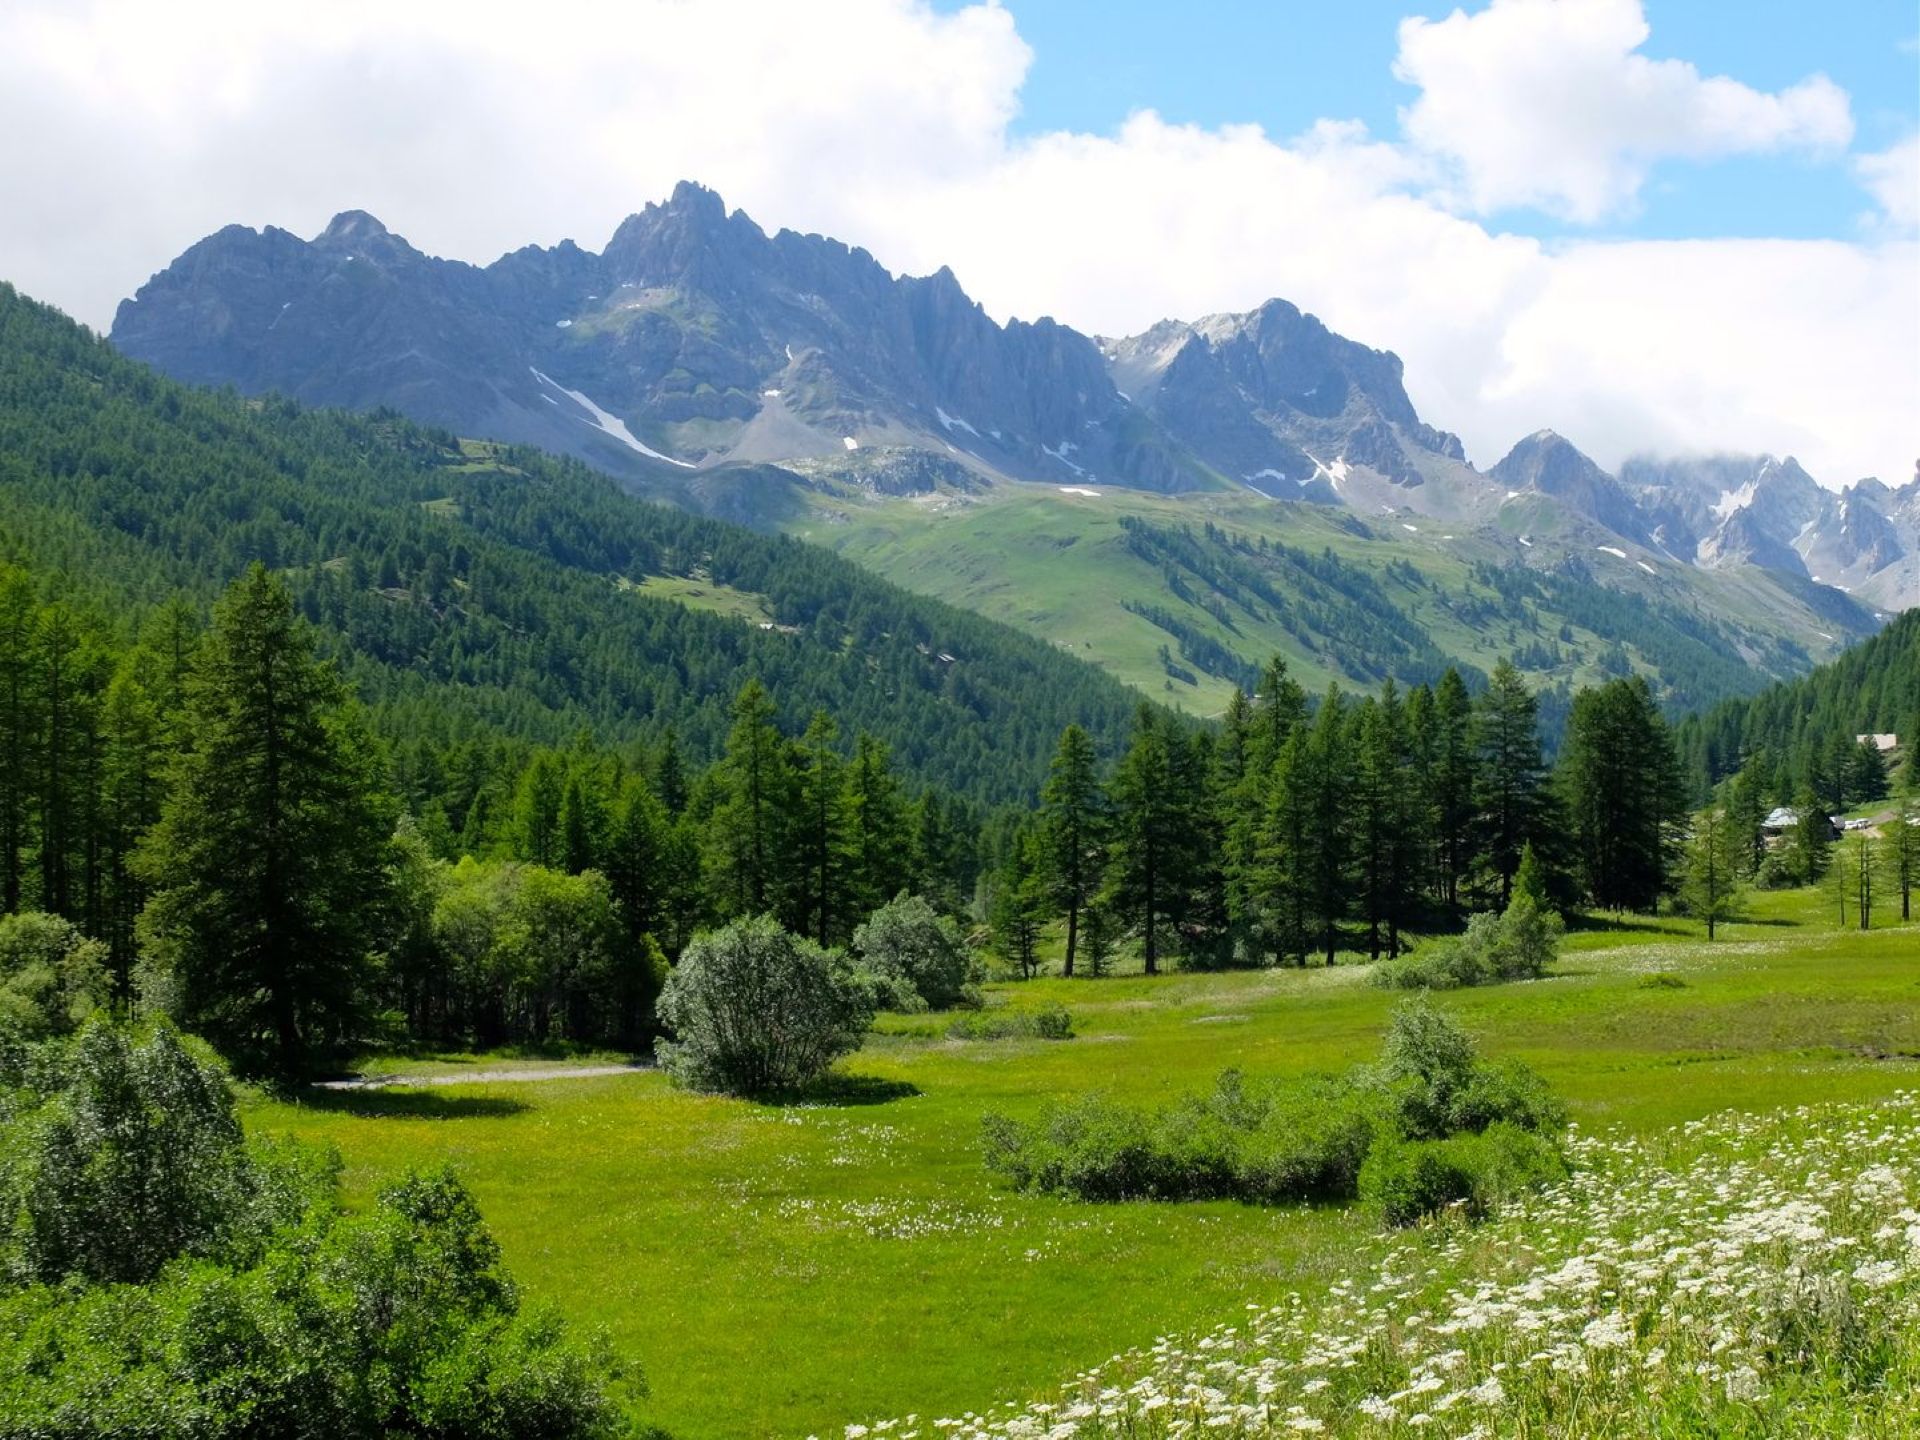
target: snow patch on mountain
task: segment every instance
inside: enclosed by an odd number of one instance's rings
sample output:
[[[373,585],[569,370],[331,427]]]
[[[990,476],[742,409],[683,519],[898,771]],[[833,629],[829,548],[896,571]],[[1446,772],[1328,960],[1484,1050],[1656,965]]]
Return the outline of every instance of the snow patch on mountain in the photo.
[[[624,421],[604,409],[583,393],[564,386],[536,368],[530,366],[529,370],[541,382],[558,390],[588,412],[593,425],[638,453],[686,469],[698,468],[691,463],[660,452],[646,445],[631,433]]]

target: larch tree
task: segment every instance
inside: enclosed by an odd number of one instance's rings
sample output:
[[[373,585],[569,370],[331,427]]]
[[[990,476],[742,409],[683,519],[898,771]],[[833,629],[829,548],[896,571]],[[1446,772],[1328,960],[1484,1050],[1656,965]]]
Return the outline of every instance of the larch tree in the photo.
[[[1110,789],[1113,807],[1107,884],[1115,909],[1142,933],[1145,971],[1150,975],[1158,971],[1160,933],[1178,878],[1179,825],[1182,811],[1176,791],[1172,746],[1176,738],[1168,735],[1164,722],[1143,704],[1138,713],[1135,734],[1116,771]]]
[[[1074,975],[1082,914],[1098,890],[1102,870],[1106,820],[1106,798],[1098,774],[1098,759],[1093,741],[1085,730],[1073,723],[1063,731],[1042,794],[1041,831],[1047,881],[1055,909],[1067,917],[1063,975]]]
[[[1511,896],[1511,883],[1525,845],[1533,838],[1542,805],[1542,757],[1537,718],[1537,701],[1512,662],[1504,658],[1497,663],[1487,689],[1474,707],[1473,735],[1478,762],[1475,795],[1481,833],[1480,856],[1496,884],[1499,907],[1504,908]]]
[[[715,889],[730,916],[766,914],[777,900],[785,840],[784,821],[790,810],[794,776],[788,745],[776,727],[774,702],[757,680],[749,680],[733,704],[733,721],[717,776],[720,795],[709,830]]]
[[[1690,914],[1706,923],[1708,941],[1714,940],[1718,926],[1736,915],[1742,889],[1744,841],[1739,826],[1735,824],[1724,807],[1714,806],[1695,814],[1685,852],[1681,894]]]
[[[1895,796],[1892,815],[1882,828],[1882,851],[1890,885],[1899,894],[1902,921],[1911,920],[1911,894],[1920,875],[1920,795],[1916,795],[1910,776],[1912,767],[1910,762],[1900,792]]]
[[[256,562],[222,599],[187,704],[194,747],[179,758],[159,820],[141,845],[137,865],[153,892],[140,920],[145,949],[164,973],[167,1002],[184,1025],[206,1035],[245,1068],[292,1077],[303,1073],[317,1053],[348,1038],[356,1021],[369,948],[385,899],[394,815],[380,786],[378,759],[336,668],[315,655],[312,632],[297,615],[287,585]]]

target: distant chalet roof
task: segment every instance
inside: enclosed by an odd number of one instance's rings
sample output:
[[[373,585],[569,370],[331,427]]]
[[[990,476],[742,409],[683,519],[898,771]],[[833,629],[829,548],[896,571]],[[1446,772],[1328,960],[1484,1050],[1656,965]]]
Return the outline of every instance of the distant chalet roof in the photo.
[[[1762,829],[1779,830],[1789,829],[1798,824],[1799,817],[1797,811],[1790,807],[1777,807],[1768,814],[1762,823]]]
[[[1857,734],[1855,743],[1864,745],[1871,742],[1878,751],[1887,752],[1896,748],[1898,744],[1898,738],[1896,734],[1890,733]]]

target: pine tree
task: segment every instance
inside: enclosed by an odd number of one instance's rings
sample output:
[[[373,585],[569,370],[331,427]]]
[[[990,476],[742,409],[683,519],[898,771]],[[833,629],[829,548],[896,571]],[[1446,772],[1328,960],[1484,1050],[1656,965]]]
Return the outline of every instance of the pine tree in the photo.
[[[766,914],[779,897],[785,822],[790,810],[793,779],[789,748],[774,725],[774,703],[757,680],[747,682],[733,704],[733,724],[716,777],[720,796],[708,830],[715,873],[715,890],[728,916]]]
[[[847,771],[847,790],[851,813],[853,851],[849,884],[855,920],[865,918],[911,885],[916,867],[913,826],[908,804],[892,768],[889,750],[885,742],[863,731],[857,736],[853,760]]]
[[[1739,907],[1745,858],[1743,834],[1722,807],[1714,806],[1695,814],[1685,852],[1681,894],[1689,913],[1706,923],[1708,941],[1714,940],[1718,925],[1734,917]]]
[[[1889,794],[1889,777],[1885,758],[1870,736],[1853,746],[1848,758],[1845,776],[1846,803],[1850,806],[1885,800]]]
[[[1803,786],[1795,801],[1796,822],[1790,834],[1787,861],[1788,870],[1801,885],[1810,885],[1821,879],[1827,872],[1832,827],[1826,811],[1818,804],[1812,786]]]
[[[1457,914],[1462,906],[1461,889],[1470,876],[1476,848],[1476,782],[1477,767],[1473,704],[1458,671],[1450,667],[1443,675],[1434,693],[1432,716],[1430,796],[1439,897]]]
[[[1022,979],[1032,979],[1040,969],[1039,945],[1048,907],[1042,844],[1031,826],[1023,826],[1012,837],[1005,860],[995,877],[988,917],[995,945],[1002,957],[1017,967]]]
[[[27,866],[36,807],[37,754],[40,734],[37,651],[38,607],[26,574],[0,566],[0,914],[20,911],[26,898]]]
[[[815,713],[801,742],[794,811],[790,829],[796,891],[791,908],[790,930],[811,935],[824,948],[840,942],[851,932],[856,919],[849,901],[850,880],[857,858],[854,833],[855,817],[846,784],[846,763],[835,747],[838,731],[831,717],[823,711]]]
[[[1267,792],[1262,803],[1254,887],[1256,929],[1277,965],[1292,961],[1303,966],[1311,940],[1309,917],[1310,876],[1313,835],[1306,788],[1294,779],[1304,764],[1305,737],[1297,732],[1288,742],[1269,771]]]
[[[1115,911],[1142,933],[1145,970],[1150,975],[1158,972],[1160,934],[1177,882],[1178,825],[1182,816],[1176,793],[1170,738],[1156,713],[1143,705],[1138,712],[1134,737],[1119,765],[1110,788],[1113,809],[1107,885]]]
[[[1593,905],[1610,910],[1650,911],[1665,889],[1673,840],[1682,810],[1682,784],[1672,738],[1643,677],[1631,677],[1577,694],[1568,721],[1566,746],[1557,777],[1585,892]]]
[[[671,824],[666,808],[649,785],[631,776],[625,783],[608,843],[604,869],[611,892],[621,911],[622,922],[631,942],[648,935],[664,943],[667,926],[670,828]]]
[[[1474,708],[1473,729],[1478,765],[1474,790],[1480,825],[1480,856],[1497,887],[1498,904],[1504,908],[1511,896],[1511,883],[1525,845],[1535,836],[1542,804],[1542,759],[1537,723],[1537,701],[1512,663],[1504,658],[1496,664],[1488,688]]]
[[[1860,930],[1870,930],[1874,895],[1874,880],[1878,868],[1871,841],[1865,830],[1855,834],[1851,857],[1856,889],[1856,910]]]
[[[1920,875],[1920,795],[1916,795],[1909,762],[1900,793],[1895,798],[1892,816],[1882,828],[1883,841],[1882,848],[1889,882],[1899,895],[1903,922],[1911,919],[1911,894]]]
[[[120,999],[131,999],[131,976],[135,950],[135,922],[147,898],[147,888],[135,873],[134,860],[139,839],[158,820],[164,789],[165,757],[162,722],[145,687],[134,676],[131,666],[124,663],[107,688],[102,715],[104,747],[101,804],[104,890],[102,938],[107,944]]]
[[[378,783],[378,762],[334,666],[316,659],[311,631],[297,618],[287,584],[256,563],[222,600],[190,697],[188,722],[196,743],[175,768],[160,820],[139,849],[138,870],[155,891],[140,920],[146,948],[165,972],[171,1007],[184,1025],[206,1035],[245,1067],[298,1076],[317,1052],[351,1034],[373,926],[384,905],[393,816]]]
[[[550,753],[542,751],[523,773],[515,795],[513,811],[513,850],[519,858],[544,867],[555,868],[561,863],[564,852],[561,818],[565,787],[560,760]]]
[[[1081,916],[1098,888],[1103,861],[1106,801],[1097,772],[1097,757],[1091,737],[1079,725],[1069,725],[1062,733],[1042,795],[1041,830],[1045,872],[1053,905],[1067,920],[1063,974],[1072,977],[1075,967]]]
[[[1334,964],[1347,907],[1349,875],[1351,760],[1344,703],[1337,686],[1331,686],[1320,705],[1293,772],[1293,782],[1302,788],[1302,801],[1310,831],[1310,846],[1307,856],[1307,901],[1326,965]]]
[[[598,777],[576,768],[568,775],[563,791],[557,822],[559,867],[574,876],[599,867],[599,854],[606,822],[605,806],[601,799]]]

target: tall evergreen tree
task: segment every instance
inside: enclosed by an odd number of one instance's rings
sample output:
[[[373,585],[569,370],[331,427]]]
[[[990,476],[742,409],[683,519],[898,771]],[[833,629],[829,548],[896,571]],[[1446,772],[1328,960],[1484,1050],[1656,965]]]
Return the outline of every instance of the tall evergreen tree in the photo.
[[[1479,854],[1503,909],[1510,898],[1512,878],[1519,865],[1522,850],[1535,836],[1542,804],[1542,754],[1537,722],[1537,701],[1510,660],[1498,661],[1487,688],[1473,708],[1474,747],[1478,762],[1474,788],[1480,831]]]
[[[1113,810],[1107,883],[1115,910],[1141,932],[1146,974],[1158,972],[1161,933],[1178,885],[1179,824],[1182,818],[1171,751],[1174,740],[1160,716],[1144,705],[1138,710],[1134,736],[1116,771],[1110,790]]]
[[[1439,898],[1458,914],[1462,904],[1462,889],[1469,881],[1476,851],[1477,761],[1473,704],[1458,670],[1448,667],[1434,691],[1431,738],[1427,748],[1430,755],[1430,797]]]
[[[1293,772],[1293,782],[1302,788],[1304,808],[1310,828],[1310,847],[1307,857],[1309,903],[1325,963],[1333,965],[1339,944],[1341,924],[1348,908],[1350,828],[1349,800],[1352,786],[1351,759],[1346,708],[1337,686],[1331,686],[1322,701]]]
[[[994,878],[988,922],[1001,957],[1016,966],[1022,978],[1032,979],[1040,969],[1039,946],[1048,906],[1043,845],[1032,827],[1023,825],[1012,835],[1003,861]]]
[[[1587,899],[1604,910],[1651,910],[1666,887],[1671,850],[1683,806],[1683,788],[1672,738],[1644,679],[1636,676],[1580,692],[1574,699],[1558,778]]]
[[[0,565],[0,914],[20,911],[27,897],[28,867],[37,796],[39,723],[38,606],[26,573]]]
[[[563,769],[558,758],[543,751],[522,774],[514,799],[513,820],[513,852],[520,858],[543,867],[557,868],[563,859],[564,839],[561,828],[561,815],[565,792]]]
[[[663,803],[646,782],[631,776],[625,782],[610,833],[604,868],[613,899],[620,907],[622,922],[631,942],[650,935],[664,945],[669,928],[667,918],[672,858],[669,853],[671,820]]]
[[[1296,774],[1305,768],[1306,737],[1297,731],[1288,741],[1267,773],[1267,791],[1262,799],[1256,863],[1250,892],[1253,904],[1252,919],[1256,933],[1276,964],[1291,962],[1303,965],[1312,941],[1310,910],[1312,854],[1315,841],[1307,786],[1296,782]]]
[[[140,873],[155,889],[140,922],[147,949],[166,972],[171,1005],[185,1025],[209,1036],[244,1066],[297,1076],[317,1050],[346,1039],[356,1016],[372,927],[383,908],[393,813],[379,787],[376,757],[333,665],[320,661],[285,583],[256,563],[220,603],[200,673],[190,689],[189,723],[196,742],[174,771],[160,819],[139,852]]]
[[[854,923],[860,921],[912,884],[915,870],[914,833],[910,807],[892,767],[888,745],[864,730],[856,738],[854,755],[846,777],[848,800],[851,808],[852,846],[850,892]]]
[[[745,685],[733,704],[733,724],[717,774],[720,798],[709,829],[716,890],[729,916],[767,914],[778,898],[781,866],[785,840],[783,821],[789,811],[793,779],[788,747],[775,725],[775,703],[756,679]]]
[[[823,711],[815,713],[801,742],[793,815],[789,830],[794,872],[791,879],[794,889],[789,928],[810,935],[824,948],[838,943],[849,936],[857,919],[848,900],[852,876],[858,856],[855,841],[855,815],[846,786],[846,763],[835,747],[838,731],[833,719]]]
[[[1902,922],[1911,920],[1911,894],[1920,878],[1920,800],[1911,777],[1913,768],[1909,762],[1899,792],[1895,797],[1892,815],[1883,827],[1883,849],[1889,882],[1900,898]]]
[[[1103,845],[1106,822],[1106,798],[1099,780],[1097,756],[1091,737],[1079,725],[1069,725],[1062,733],[1042,795],[1041,834],[1046,878],[1056,911],[1065,915],[1067,923],[1063,975],[1074,975],[1081,915],[1097,891],[1103,862]]]
[[[1681,893],[1690,914],[1706,923],[1708,941],[1714,940],[1718,926],[1736,915],[1742,886],[1744,840],[1740,830],[1723,807],[1712,806],[1695,815],[1686,848]]]
[[[107,944],[120,999],[129,999],[135,948],[135,922],[147,896],[147,888],[135,872],[134,862],[139,840],[159,818],[166,760],[163,723],[147,691],[124,663],[106,691],[102,717],[104,752],[100,805],[104,897],[100,938]]]

